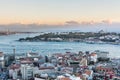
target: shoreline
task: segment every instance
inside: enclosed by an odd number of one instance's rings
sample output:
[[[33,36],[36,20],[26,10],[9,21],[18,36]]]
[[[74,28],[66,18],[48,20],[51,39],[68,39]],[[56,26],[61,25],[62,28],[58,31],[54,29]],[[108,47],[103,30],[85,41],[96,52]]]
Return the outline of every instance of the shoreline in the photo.
[[[93,42],[81,41],[22,41],[16,40],[14,41],[23,42],[76,42],[80,43],[93,44],[102,44],[100,45],[105,44],[118,45],[120,45],[120,43],[110,42],[99,42],[101,43],[97,42]]]
[[[85,32],[65,32],[67,33],[63,32],[65,33],[47,33],[38,35],[33,37],[20,38],[16,41],[25,42],[43,42],[41,41],[48,42],[84,42],[90,44],[107,44],[120,45],[120,34],[114,33],[101,33],[97,32],[99,33]]]

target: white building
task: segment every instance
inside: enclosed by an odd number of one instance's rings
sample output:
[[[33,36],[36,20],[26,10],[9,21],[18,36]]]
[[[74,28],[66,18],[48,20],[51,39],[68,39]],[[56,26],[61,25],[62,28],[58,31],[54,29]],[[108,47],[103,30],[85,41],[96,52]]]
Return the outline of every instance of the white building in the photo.
[[[96,53],[98,58],[109,58],[109,52],[102,51],[96,50],[95,53]]]
[[[90,61],[97,62],[97,58],[98,58],[96,53],[91,53],[90,56]]]
[[[5,60],[3,52],[0,52],[0,65],[3,69],[4,68],[5,62]]]
[[[12,78],[13,80],[17,79],[18,75],[17,77],[17,70],[16,69],[14,70],[10,70],[12,73]]]
[[[27,80],[33,77],[33,67],[31,65],[27,64],[23,65],[21,65],[21,68],[22,80]]]
[[[27,57],[39,57],[39,54],[38,53],[28,52],[27,55]]]
[[[37,78],[33,78],[36,80],[44,80],[46,79]]]
[[[55,41],[62,41],[63,39],[58,37],[56,38],[48,38],[48,40]]]
[[[18,77],[18,73],[20,70],[20,65],[18,64],[12,64],[9,68],[9,76],[12,77],[13,80],[17,79]]]

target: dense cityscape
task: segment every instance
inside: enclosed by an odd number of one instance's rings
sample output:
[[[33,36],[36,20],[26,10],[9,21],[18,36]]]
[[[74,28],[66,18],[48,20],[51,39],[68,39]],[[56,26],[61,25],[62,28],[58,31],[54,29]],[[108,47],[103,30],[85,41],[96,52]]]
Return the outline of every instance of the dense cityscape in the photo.
[[[63,53],[59,53],[51,54],[43,56],[41,54],[32,52],[27,53],[23,55],[19,55],[15,54],[15,48],[13,51],[14,54],[8,55],[7,55],[2,52],[0,52],[0,64],[1,68],[0,79],[3,80],[119,80],[120,78],[120,58],[110,58],[109,56],[109,52],[101,51],[97,50],[93,52],[86,51],[86,52],[79,51],[78,53],[69,52]]]

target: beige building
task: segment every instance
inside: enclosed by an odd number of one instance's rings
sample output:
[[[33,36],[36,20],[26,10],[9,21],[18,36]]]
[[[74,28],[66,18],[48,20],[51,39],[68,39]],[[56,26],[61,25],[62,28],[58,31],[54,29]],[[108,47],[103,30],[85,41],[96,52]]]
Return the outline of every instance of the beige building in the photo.
[[[81,62],[80,60],[80,65],[83,66],[87,66],[87,60],[84,56],[84,58],[82,58]]]
[[[5,62],[5,60],[3,52],[0,52],[0,65],[3,69],[4,68]]]

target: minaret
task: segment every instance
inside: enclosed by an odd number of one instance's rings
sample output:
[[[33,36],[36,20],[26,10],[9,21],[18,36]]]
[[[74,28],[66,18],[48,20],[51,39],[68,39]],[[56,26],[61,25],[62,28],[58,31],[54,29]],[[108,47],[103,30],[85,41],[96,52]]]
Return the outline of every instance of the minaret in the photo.
[[[13,49],[14,61],[16,61],[15,55],[16,56],[15,52],[15,48]]]

